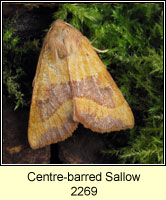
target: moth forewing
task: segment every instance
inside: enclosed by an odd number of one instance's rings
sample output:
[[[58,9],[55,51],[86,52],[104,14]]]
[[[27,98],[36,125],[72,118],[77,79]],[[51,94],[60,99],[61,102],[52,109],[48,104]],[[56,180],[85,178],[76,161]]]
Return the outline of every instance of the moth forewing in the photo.
[[[49,31],[44,42],[39,59],[36,72],[31,105],[29,121],[28,134],[29,142],[32,148],[38,148],[53,143],[62,141],[72,135],[72,133],[76,128],[79,122],[81,123],[86,127],[94,131],[102,133],[107,132],[130,128],[134,127],[134,118],[131,109],[114,81],[104,65],[94,50],[87,38],[72,26],[61,20],[57,20]]]

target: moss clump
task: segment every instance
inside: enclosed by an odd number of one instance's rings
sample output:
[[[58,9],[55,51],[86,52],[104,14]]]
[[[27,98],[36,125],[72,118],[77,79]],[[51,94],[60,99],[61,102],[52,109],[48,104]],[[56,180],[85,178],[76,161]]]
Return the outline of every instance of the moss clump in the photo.
[[[3,84],[4,94],[8,94],[9,98],[12,98],[15,105],[14,109],[16,110],[17,108],[28,105],[29,103],[26,97],[28,96],[27,91],[28,93],[27,86],[27,85],[31,83],[27,82],[26,84],[25,80],[26,80],[28,75],[26,72],[26,61],[29,55],[27,54],[30,52],[36,51],[35,52],[39,51],[38,44],[38,40],[34,39],[32,41],[30,40],[25,41],[21,40],[19,36],[17,36],[17,31],[14,27],[17,22],[17,20],[18,16],[16,15],[12,17],[14,18],[4,19],[3,22]]]

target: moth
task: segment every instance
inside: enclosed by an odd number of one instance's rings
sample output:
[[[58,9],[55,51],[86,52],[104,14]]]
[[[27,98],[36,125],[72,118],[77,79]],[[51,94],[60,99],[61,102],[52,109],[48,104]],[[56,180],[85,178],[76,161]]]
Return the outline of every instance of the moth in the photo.
[[[74,131],[77,127],[78,123],[82,123],[85,127],[97,132],[102,133],[121,130],[134,127],[134,118],[131,109],[114,81],[87,38],[71,25],[61,20],[56,20],[46,36],[43,45],[39,58],[36,72],[33,84],[33,91],[30,111],[28,131],[28,138],[30,146],[34,149],[43,147],[50,144],[62,141],[71,136]]]

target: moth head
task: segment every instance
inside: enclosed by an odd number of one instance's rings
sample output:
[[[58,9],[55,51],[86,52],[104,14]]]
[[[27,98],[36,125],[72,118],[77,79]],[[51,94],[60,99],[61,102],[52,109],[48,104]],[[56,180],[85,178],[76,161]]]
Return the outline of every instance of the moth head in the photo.
[[[55,21],[49,33],[48,39],[49,41],[49,46],[52,50],[53,52],[56,48],[58,52],[62,52],[57,54],[62,58],[64,57],[71,54],[73,52],[77,52],[77,49],[79,45],[82,34],[71,25],[59,19]]]
[[[54,32],[55,36],[58,35],[62,34],[62,32],[64,36],[65,35],[69,33],[70,33],[71,29],[74,29],[74,27],[70,26],[65,22],[59,19],[55,21],[52,27],[52,31]]]

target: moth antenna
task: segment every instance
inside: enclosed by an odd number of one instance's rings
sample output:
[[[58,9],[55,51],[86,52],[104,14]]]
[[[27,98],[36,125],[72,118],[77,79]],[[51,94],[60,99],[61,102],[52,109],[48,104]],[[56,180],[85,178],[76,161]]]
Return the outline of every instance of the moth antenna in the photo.
[[[65,24],[71,27],[74,27],[72,25],[66,22],[65,23]]]
[[[35,76],[32,82],[32,87],[34,87],[35,80]]]
[[[92,46],[95,51],[99,53],[105,53],[109,51],[109,49],[101,50],[97,48],[96,48],[93,46]]]
[[[93,48],[96,52],[101,53],[105,53],[109,51],[109,49],[103,50],[98,49],[93,46],[92,46]],[[90,42],[91,44],[91,46],[93,42],[94,43],[98,36],[97,36]]]
[[[97,38],[96,36],[90,43],[92,43],[90,44],[94,43]]]
[[[48,31],[48,33],[53,29],[52,24]]]

